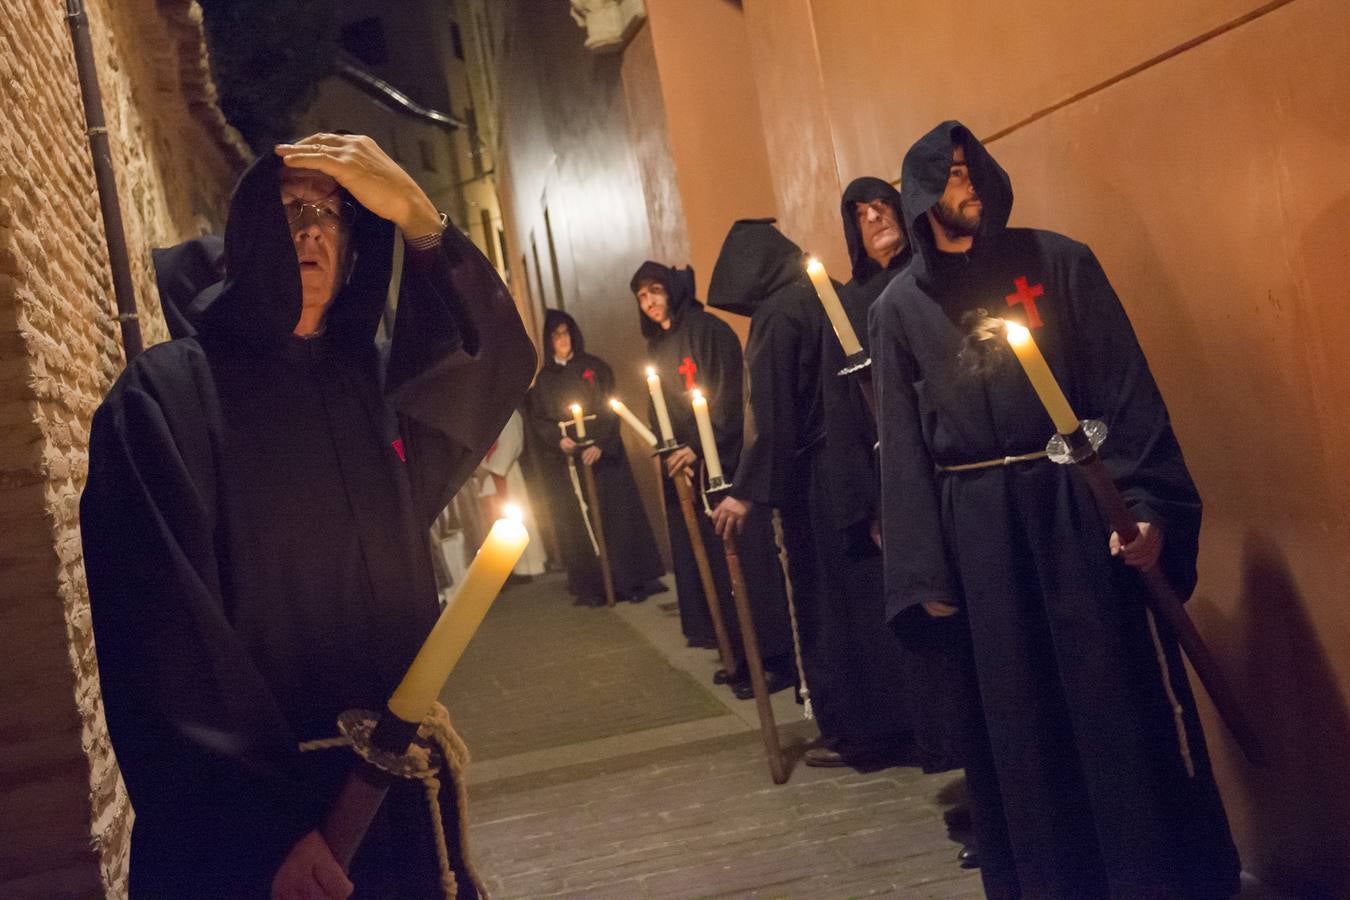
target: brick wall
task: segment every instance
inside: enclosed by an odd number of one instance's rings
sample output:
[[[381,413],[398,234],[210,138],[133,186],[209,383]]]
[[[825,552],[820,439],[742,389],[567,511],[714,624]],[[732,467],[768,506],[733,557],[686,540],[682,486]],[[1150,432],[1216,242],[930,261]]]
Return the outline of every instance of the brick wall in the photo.
[[[78,530],[78,500],[87,469],[88,428],[92,412],[123,365],[105,245],[64,5],[42,0],[0,0],[0,107],[6,111],[0,122],[0,635],[0,849],[0,897],[124,896],[131,813],[108,740],[102,713]],[[228,190],[247,152],[220,118],[205,70],[198,11],[190,0],[90,0],[89,13],[146,344],[167,338],[153,283],[149,248],[175,242],[221,222]]]

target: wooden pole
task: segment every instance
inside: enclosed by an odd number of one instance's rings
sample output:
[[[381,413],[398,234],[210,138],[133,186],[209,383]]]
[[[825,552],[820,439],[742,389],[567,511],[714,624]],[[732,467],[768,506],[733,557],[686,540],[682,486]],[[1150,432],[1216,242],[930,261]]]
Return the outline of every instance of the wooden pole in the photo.
[[[1247,759],[1256,766],[1264,765],[1266,757],[1256,734],[1211,652],[1183,607],[1183,603],[1159,564],[1139,573],[1145,587],[1149,607],[1168,624],[1213,702],[1217,711]],[[1099,456],[1093,451],[1075,463],[1076,469],[1083,475],[1106,518],[1123,543],[1132,542],[1139,534],[1136,520]]]
[[[688,478],[688,469],[672,476],[677,492],[704,593],[708,606],[723,667],[727,674],[728,681],[738,680],[742,663],[736,654],[725,626],[720,606],[720,599],[712,572],[695,507],[692,486]]]
[[[778,740],[776,725],[767,688],[756,630],[749,604],[744,574],[740,563],[735,535],[728,524],[723,537],[724,549],[729,571],[733,594],[760,725],[761,735],[773,784],[784,784],[788,776]]]
[[[607,606],[612,608],[615,604],[615,593],[602,520],[597,487],[591,466],[582,463],[581,467],[597,546],[597,553],[601,568]]]

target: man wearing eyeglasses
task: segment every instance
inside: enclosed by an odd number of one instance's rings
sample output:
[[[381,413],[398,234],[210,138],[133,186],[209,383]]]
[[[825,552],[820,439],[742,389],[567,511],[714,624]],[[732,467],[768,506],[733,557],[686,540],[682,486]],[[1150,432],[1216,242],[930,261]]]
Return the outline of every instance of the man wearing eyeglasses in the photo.
[[[530,383],[536,358],[510,297],[492,267],[454,227],[449,229],[421,189],[367,137],[321,133],[278,149],[245,172],[231,200],[224,245],[225,278],[195,294],[157,259],[164,303],[183,298],[174,340],[152,347],[128,365],[93,419],[88,482],[81,503],[85,559],[107,722],[135,813],[130,880],[132,897],[326,897],[365,896],[440,897],[442,876],[431,812],[421,784],[394,785],[347,877],[316,830],[355,756],[348,748],[300,750],[336,735],[335,716],[350,708],[381,709],[438,615],[426,530],[493,442]],[[460,898],[477,896],[476,881],[463,856],[452,786],[436,801]],[[397,311],[389,343],[377,347],[375,336],[396,273]],[[392,271],[396,228],[406,247],[401,271]]]

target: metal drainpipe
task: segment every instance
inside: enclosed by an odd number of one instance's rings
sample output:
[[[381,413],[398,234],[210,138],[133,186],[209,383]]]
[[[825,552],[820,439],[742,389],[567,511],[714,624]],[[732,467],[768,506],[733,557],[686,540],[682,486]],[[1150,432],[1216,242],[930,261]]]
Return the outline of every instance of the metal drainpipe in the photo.
[[[143,345],[125,236],[92,44],[83,0],[66,0],[68,21],[71,33],[92,159],[98,190],[117,309],[116,321],[120,324],[125,357],[128,363],[142,352]]]

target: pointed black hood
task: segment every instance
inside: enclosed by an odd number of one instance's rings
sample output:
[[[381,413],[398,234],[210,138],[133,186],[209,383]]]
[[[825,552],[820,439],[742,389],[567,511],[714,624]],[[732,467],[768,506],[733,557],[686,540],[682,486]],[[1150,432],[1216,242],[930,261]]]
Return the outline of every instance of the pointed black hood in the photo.
[[[542,341],[542,352],[547,365],[555,365],[550,337],[553,331],[560,325],[566,325],[572,338],[572,354],[574,358],[585,352],[584,337],[574,318],[564,311],[556,309],[546,309],[545,314]]]
[[[958,146],[963,147],[972,182],[983,206],[982,220],[971,251],[974,257],[1006,228],[1013,202],[1013,191],[1007,174],[966,127],[957,121],[947,121],[936,127],[917,141],[905,155],[902,166],[901,202],[907,234],[920,260],[914,273],[921,283],[931,282],[938,254],[927,211],[939,201],[947,185],[953,151]]]
[[[723,244],[713,271],[708,296],[710,306],[750,317],[758,303],[779,288],[805,276],[802,250],[775,227],[773,218],[737,220],[732,226]]]
[[[224,241],[219,235],[207,234],[171,247],[152,249],[152,258],[161,306],[171,337],[176,338],[188,337],[197,334],[196,324],[187,316],[193,301],[207,287],[221,281],[224,276]]]
[[[268,153],[255,161],[241,177],[231,199],[224,240],[225,280],[203,290],[190,305],[186,316],[204,335],[219,336],[258,348],[278,345],[290,337],[301,313],[301,282],[293,239],[281,205],[279,184],[280,158]],[[337,341],[354,346],[370,345],[385,303],[392,266],[394,225],[372,214],[350,197],[346,198],[358,209],[348,242],[349,274],[325,317],[325,332]]]
[[[856,204],[879,200],[892,207],[905,244],[901,252],[892,260],[889,268],[899,268],[905,264],[909,257],[908,231],[901,205],[901,195],[893,186],[880,178],[865,176],[853,180],[846,188],[841,199],[841,214],[853,279],[859,281],[865,280],[881,268],[867,253],[857,221]]]
[[[648,259],[639,267],[630,280],[630,289],[635,295],[643,282],[652,281],[660,283],[665,288],[668,298],[668,313],[671,323],[671,330],[677,329],[691,308],[701,308],[702,304],[695,297],[695,275],[691,265],[680,270]],[[639,309],[640,326],[643,337],[650,341],[668,332]]]

